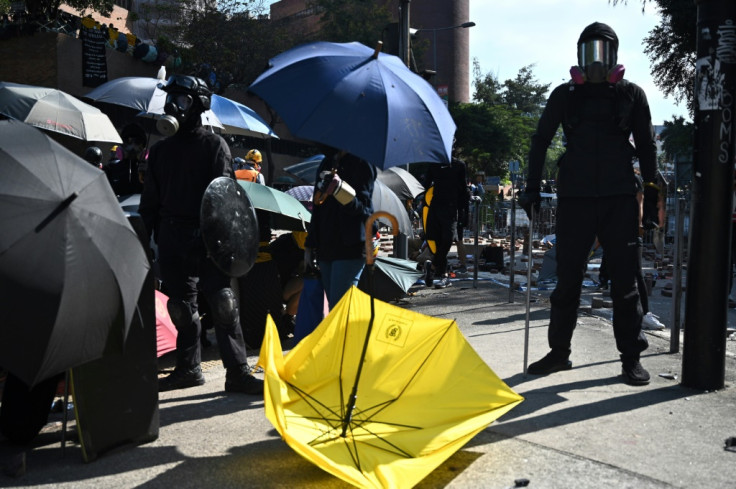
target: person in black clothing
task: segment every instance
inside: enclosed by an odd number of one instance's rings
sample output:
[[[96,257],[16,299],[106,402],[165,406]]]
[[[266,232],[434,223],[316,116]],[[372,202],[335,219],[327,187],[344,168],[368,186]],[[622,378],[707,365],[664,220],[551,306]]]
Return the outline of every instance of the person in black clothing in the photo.
[[[141,193],[143,188],[143,173],[145,173],[147,137],[145,130],[139,124],[129,123],[121,131],[122,144],[118,146],[115,159],[110,160],[103,168],[116,195],[127,195]]]
[[[430,164],[423,184],[426,189],[433,187],[433,193],[429,207],[425,232],[427,240],[433,240],[436,246],[431,264],[427,263],[425,267],[425,282],[428,287],[432,286],[434,276],[438,275],[439,279],[435,286],[437,288],[444,288],[451,285],[447,272],[447,256],[452,244],[458,240],[458,222],[464,230],[467,225],[469,200],[466,182],[466,169],[465,162],[453,157],[451,164]]]
[[[83,156],[85,160],[91,164],[98,169],[102,169],[102,162],[103,156],[102,152],[100,148],[96,146],[89,146],[85,151]]]
[[[165,122],[178,129],[172,136],[158,142],[151,148],[139,210],[149,235],[153,234],[158,245],[159,263],[162,280],[169,294],[168,311],[177,330],[176,369],[169,375],[159,381],[159,392],[202,385],[205,381],[201,369],[200,323],[197,304],[198,284],[210,307],[217,341],[223,363],[227,371],[225,382],[225,391],[263,395],[262,382],[250,373],[242,330],[239,319],[238,301],[230,285],[230,278],[223,273],[208,256],[200,231],[200,206],[205,190],[213,179],[224,176],[233,178],[231,153],[223,138],[204,129],[201,124],[200,114],[209,107],[211,93],[204,81],[195,77],[173,75],[163,89],[167,94],[165,110],[170,118]]]
[[[518,200],[528,213],[539,206],[541,173],[547,148],[561,124],[567,141],[565,152],[558,164],[558,197],[556,237],[558,283],[551,297],[551,315],[547,338],[551,350],[544,358],[528,366],[528,373],[541,375],[571,368],[571,341],[576,322],[586,258],[596,236],[604,248],[611,282],[611,295],[614,305],[613,325],[616,344],[621,356],[623,376],[628,383],[635,385],[648,384],[650,376],[640,363],[640,355],[649,345],[642,331],[642,309],[635,279],[638,265],[638,249],[639,207],[632,161],[635,156],[639,158],[642,177],[645,183],[644,194],[643,225],[651,229],[657,221],[656,148],[649,107],[644,90],[623,78],[623,66],[617,63],[618,38],[610,26],[597,22],[585,27],[578,41],[578,65],[571,69],[572,80],[555,88],[550,96],[531,141],[527,187]],[[633,133],[635,148],[628,140]]]
[[[352,285],[357,286],[365,263],[365,240],[370,238],[365,231],[365,221],[373,212],[372,195],[377,174],[375,167],[364,160],[344,151],[337,152],[328,147],[324,152],[326,156],[320,165],[314,193],[314,205],[308,233],[305,243],[305,263],[312,266],[316,260],[321,276],[321,280],[331,310]]]

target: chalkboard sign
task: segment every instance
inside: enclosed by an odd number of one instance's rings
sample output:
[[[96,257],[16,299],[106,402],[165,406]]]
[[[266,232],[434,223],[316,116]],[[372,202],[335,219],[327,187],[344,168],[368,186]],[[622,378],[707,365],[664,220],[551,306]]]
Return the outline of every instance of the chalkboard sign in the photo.
[[[106,34],[100,29],[98,25],[92,25],[88,27],[89,23],[86,17],[80,30],[80,37],[82,41],[82,54],[83,86],[96,87],[107,81],[106,50],[105,44],[106,40]]]

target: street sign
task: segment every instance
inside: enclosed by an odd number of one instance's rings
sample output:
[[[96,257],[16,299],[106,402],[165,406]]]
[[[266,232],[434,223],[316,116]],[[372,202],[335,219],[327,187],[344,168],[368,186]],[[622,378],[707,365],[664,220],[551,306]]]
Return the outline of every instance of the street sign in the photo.
[[[520,164],[520,162],[518,161],[510,161],[509,164],[509,172],[514,173],[515,173],[519,172]]]

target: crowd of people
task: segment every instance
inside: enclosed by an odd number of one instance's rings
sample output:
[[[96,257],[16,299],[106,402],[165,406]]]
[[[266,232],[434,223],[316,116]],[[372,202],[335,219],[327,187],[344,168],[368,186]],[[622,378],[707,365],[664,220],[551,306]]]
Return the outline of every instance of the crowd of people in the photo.
[[[159,381],[159,392],[204,385],[205,379],[201,369],[202,329],[200,310],[207,305],[226,375],[224,391],[262,396],[263,381],[255,377],[247,361],[246,348],[261,345],[266,314],[276,315],[281,341],[288,342],[298,321],[305,274],[318,278],[331,309],[351,286],[357,286],[365,263],[365,243],[377,230],[368,235],[364,224],[373,211],[372,193],[378,171],[368,162],[346,151],[328,147],[321,148],[325,156],[317,171],[308,232],[291,232],[272,240],[268,213],[256,211],[259,248],[250,272],[238,279],[239,291],[233,290],[231,278],[209,257],[200,229],[200,205],[208,185],[219,176],[265,184],[261,171],[263,157],[258,150],[250,150],[244,158],[234,158],[224,138],[202,127],[200,114],[210,107],[211,91],[206,82],[195,76],[173,75],[163,88],[166,93],[165,114],[175,133],[150,145],[145,131],[135,123],[125,126],[106,166],[100,148],[90,147],[83,156],[91,164],[104,169],[114,191],[119,195],[141,193],[139,211],[150,239],[157,244],[157,270],[169,299],[167,308],[177,330],[175,370]],[[639,360],[649,344],[642,330],[647,311],[646,291],[642,289],[640,230],[657,226],[660,189],[655,181],[656,149],[647,96],[639,86],[623,78],[624,69],[617,59],[618,37],[608,25],[596,22],[585,27],[577,43],[577,64],[571,70],[571,79],[552,90],[531,141],[527,179],[518,201],[532,220],[539,207],[543,188],[541,176],[547,150],[559,127],[565,132],[566,149],[558,164],[556,230],[557,283],[552,295],[548,334],[549,354],[528,366],[529,375],[546,375],[572,368],[571,342],[577,319],[585,262],[596,239],[604,249],[606,278],[613,304],[613,328],[624,380],[631,385],[646,385],[651,378]],[[454,156],[448,164],[430,164],[424,183],[422,245],[416,255],[427,286],[449,287],[447,256],[453,243],[457,244],[461,266],[465,267],[462,234],[469,227],[470,201],[481,197],[482,187],[470,184],[465,163]],[[640,177],[636,175],[632,162],[639,161]],[[318,316],[305,329],[315,328]]]

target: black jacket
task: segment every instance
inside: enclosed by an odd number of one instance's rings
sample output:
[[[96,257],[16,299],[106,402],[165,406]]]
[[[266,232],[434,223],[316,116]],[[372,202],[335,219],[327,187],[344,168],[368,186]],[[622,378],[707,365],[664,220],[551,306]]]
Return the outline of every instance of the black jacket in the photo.
[[[200,126],[190,132],[179,132],[172,136],[157,142],[150,150],[143,192],[141,196],[139,211],[150,237],[160,218],[169,218],[177,222],[198,225],[202,198],[207,187],[215,178],[225,176],[232,177],[231,153],[223,138],[206,130]]]
[[[532,137],[529,158],[528,188],[538,188],[547,149],[558,128],[562,124],[566,142],[566,150],[558,163],[557,189],[559,197],[595,197],[634,194],[636,190],[632,161],[635,156],[639,158],[641,172],[645,182],[654,181],[656,171],[656,146],[649,107],[644,91],[635,84],[622,80],[616,84],[602,83],[597,84],[587,83],[580,85],[565,83],[554,89],[539,121],[536,133]],[[629,140],[629,135],[633,135],[634,147]]]
[[[346,154],[335,163],[333,158],[327,155],[318,169],[318,174],[324,170],[328,170],[336,165],[338,175],[355,190],[356,196],[348,205],[342,205],[331,195],[323,204],[314,206],[305,247],[317,248],[319,260],[331,260],[361,258],[364,254],[365,240],[365,221],[373,213],[372,194],[377,173],[374,166],[361,159],[350,154]]]

